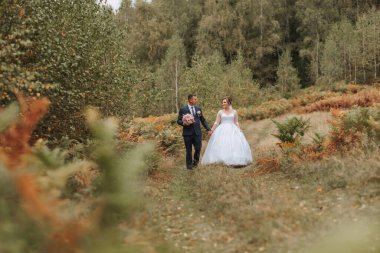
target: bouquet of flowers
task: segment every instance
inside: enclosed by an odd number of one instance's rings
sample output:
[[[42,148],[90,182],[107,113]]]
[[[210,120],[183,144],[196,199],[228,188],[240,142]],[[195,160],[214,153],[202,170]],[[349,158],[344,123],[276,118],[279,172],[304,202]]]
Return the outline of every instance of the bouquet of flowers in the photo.
[[[195,123],[195,119],[194,119],[193,115],[189,114],[185,114],[182,119],[184,125],[187,126],[192,124]]]

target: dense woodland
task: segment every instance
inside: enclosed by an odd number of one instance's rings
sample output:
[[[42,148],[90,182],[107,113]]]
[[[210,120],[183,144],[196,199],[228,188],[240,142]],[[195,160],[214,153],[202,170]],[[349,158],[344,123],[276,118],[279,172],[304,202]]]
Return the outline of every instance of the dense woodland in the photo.
[[[73,137],[82,136],[85,130],[81,124],[82,110],[88,105],[100,108],[104,114],[125,117],[155,115],[176,112],[188,93],[199,94],[202,106],[214,109],[218,107],[220,97],[227,95],[233,96],[236,107],[255,105],[273,95],[286,97],[295,96],[298,89],[314,85],[330,86],[339,81],[347,83],[370,83],[380,76],[380,24],[379,1],[373,0],[360,1],[356,0],[212,0],[156,0],[149,2],[124,0],[117,12],[95,0],[61,1],[39,0],[2,0],[0,5],[1,61],[1,104],[6,104],[12,99],[11,90],[15,87],[25,91],[32,96],[48,96],[53,104],[39,132],[45,134],[54,131],[54,135],[61,136],[71,133]]]

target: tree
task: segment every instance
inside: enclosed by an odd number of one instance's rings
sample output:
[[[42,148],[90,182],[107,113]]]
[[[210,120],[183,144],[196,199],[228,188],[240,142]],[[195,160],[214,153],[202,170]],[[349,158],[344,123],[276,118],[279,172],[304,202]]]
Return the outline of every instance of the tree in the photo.
[[[203,13],[204,0],[194,0],[190,1],[186,0],[177,0],[173,1],[163,0],[153,0],[153,5],[165,18],[165,20],[169,21],[173,29],[173,35],[176,34],[181,38],[182,38],[186,52],[187,64],[190,65],[191,61],[196,49],[196,41],[198,26],[199,22],[202,17]]]
[[[358,38],[360,42],[360,60],[362,69],[361,74],[361,79],[364,83],[372,79],[377,79],[377,66],[378,64],[377,59],[380,55],[379,49],[380,37],[380,32],[378,27],[380,23],[380,12],[374,9],[369,12],[360,16],[356,24],[356,33]]]
[[[155,69],[164,58],[165,57],[165,53],[168,47],[168,41],[171,37],[173,33],[173,25],[153,4],[143,1],[139,1],[135,3],[134,11],[129,11],[131,16],[126,25],[128,36],[126,36],[125,43],[127,49],[126,53],[130,55],[137,63],[149,69]]]
[[[119,42],[124,40],[123,30],[117,26],[112,8],[101,5],[92,0],[81,0],[73,1],[69,0],[55,1],[47,0],[13,1],[7,0],[0,3],[1,29],[1,49],[5,50],[12,49],[14,58],[1,54],[7,58],[3,63],[12,63],[21,68],[14,73],[20,79],[26,76],[27,82],[18,81],[14,83],[31,95],[47,95],[53,104],[37,131],[40,136],[49,138],[53,137],[58,138],[67,135],[73,138],[82,139],[86,137],[87,130],[81,120],[83,107],[90,106],[99,107],[105,115],[125,115],[128,111],[128,95],[135,81],[131,69],[131,61],[126,57],[124,45]],[[54,89],[49,85],[41,84],[56,84]]]
[[[280,88],[281,92],[284,96],[288,96],[288,95],[292,96],[294,92],[300,88],[300,85],[297,70],[293,67],[291,58],[290,54],[290,50],[286,50],[281,56],[279,60],[279,65],[277,71],[277,84]]]
[[[335,39],[330,38],[325,41],[323,53],[321,60],[321,68],[323,76],[326,77],[330,86],[331,87],[333,83],[334,82],[340,79],[342,76],[343,71],[344,67],[344,61],[342,55],[343,52],[339,50],[339,49]]]
[[[233,60],[231,64],[226,65],[222,82],[224,91],[225,94],[233,98],[234,102],[234,105],[238,106],[246,107],[251,105],[256,104],[260,101],[259,86],[256,82],[252,81],[252,73],[246,64],[244,57],[241,51],[242,50],[238,50],[236,59]]]
[[[26,16],[25,7],[22,6],[13,1],[6,0],[0,4],[0,106],[4,106],[6,104],[13,98],[13,92],[15,88],[31,96],[46,95],[46,88],[53,88],[54,85],[39,79],[39,69],[32,64],[34,57],[34,51],[35,44],[31,39],[33,32],[30,18]]]
[[[211,56],[195,57],[192,68],[188,68],[184,74],[182,78],[182,85],[180,88],[181,99],[182,98],[184,102],[187,94],[197,94],[200,99],[202,106],[210,108],[218,108],[219,104],[215,101],[219,101],[222,97],[226,95],[224,92],[222,83],[224,74],[224,60],[219,52],[214,52]]]
[[[236,4],[237,13],[239,13],[239,24],[244,40],[242,40],[241,46],[243,53],[248,65],[252,71],[254,79],[258,80],[261,86],[270,85],[274,83],[278,57],[277,48],[281,42],[280,24],[275,17],[275,10],[272,5],[277,1],[271,0],[261,0],[259,1],[243,0]]]
[[[231,64],[225,64],[222,57],[218,52],[214,52],[211,56],[205,57],[195,58],[193,68],[188,68],[183,77],[181,92],[183,99],[186,94],[193,93],[198,94],[203,106],[207,106],[209,108],[216,109],[220,107],[218,101],[225,96],[231,96],[234,101],[234,105],[244,107],[252,105],[258,102],[259,98],[259,85],[255,82],[252,81],[252,74],[250,70],[246,65],[242,54],[238,49],[237,58],[233,60]]]
[[[297,0],[296,4],[297,6],[297,15],[301,23],[299,30],[303,37],[302,46],[300,52],[300,56],[308,60],[311,66],[310,73],[311,80],[314,82],[318,79],[321,73],[321,62],[320,64],[322,47],[330,26],[332,24],[339,20],[339,15],[333,1],[327,0]]]
[[[176,34],[169,42],[169,47],[166,53],[165,59],[157,72],[158,76],[158,81],[160,84],[163,96],[163,101],[162,99],[161,105],[163,108],[162,113],[173,112],[179,112],[179,83],[182,75],[186,66],[186,54],[182,39]]]
[[[200,22],[197,37],[197,54],[202,55],[210,55],[217,51],[221,52],[225,58],[226,62],[230,63],[237,52],[237,49],[241,46],[242,36],[239,25],[238,14],[235,8],[235,1],[221,0],[222,1],[206,0],[204,14]]]
[[[350,21],[344,19],[332,26],[327,37],[325,42],[321,60],[322,77],[327,78],[330,85],[335,81],[340,80],[344,80],[347,82],[369,82],[373,79],[377,79],[378,59],[380,54],[378,46],[380,38],[379,29],[376,27],[380,19],[379,11],[373,10],[368,13],[359,16],[356,24],[352,25]]]

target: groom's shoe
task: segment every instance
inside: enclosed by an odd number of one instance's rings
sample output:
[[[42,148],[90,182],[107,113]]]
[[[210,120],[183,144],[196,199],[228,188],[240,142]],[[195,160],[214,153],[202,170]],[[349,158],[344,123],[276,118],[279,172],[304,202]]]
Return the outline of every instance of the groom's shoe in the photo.
[[[187,166],[187,170],[193,170],[193,166]]]
[[[198,161],[195,162],[194,161],[192,167],[196,168],[198,165]]]

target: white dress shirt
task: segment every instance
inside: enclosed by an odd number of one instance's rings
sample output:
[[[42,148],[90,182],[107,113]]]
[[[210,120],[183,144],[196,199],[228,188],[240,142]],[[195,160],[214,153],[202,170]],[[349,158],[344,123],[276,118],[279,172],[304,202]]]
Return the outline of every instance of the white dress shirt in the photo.
[[[196,115],[195,106],[190,106],[192,105],[188,104],[189,109],[191,113],[194,117],[196,116],[195,113]]]

